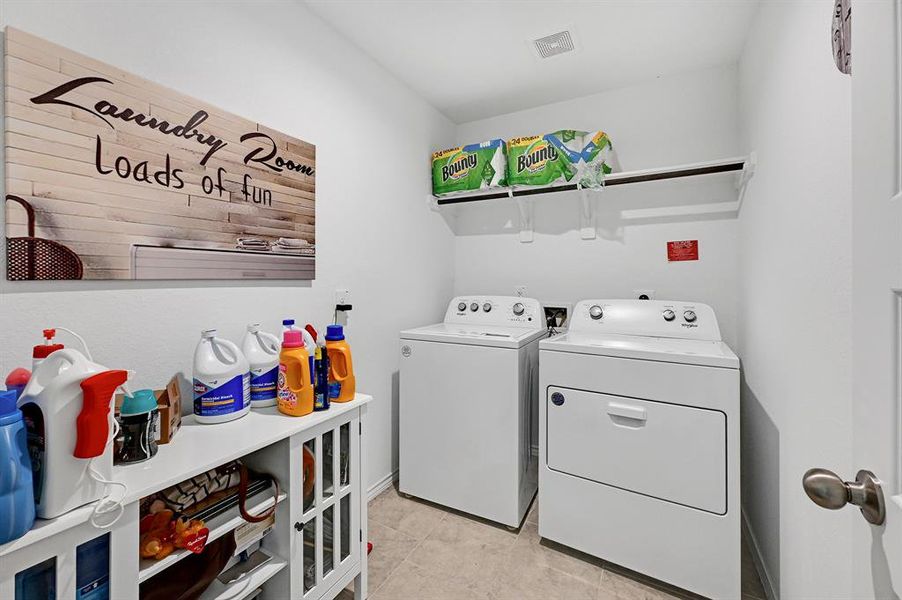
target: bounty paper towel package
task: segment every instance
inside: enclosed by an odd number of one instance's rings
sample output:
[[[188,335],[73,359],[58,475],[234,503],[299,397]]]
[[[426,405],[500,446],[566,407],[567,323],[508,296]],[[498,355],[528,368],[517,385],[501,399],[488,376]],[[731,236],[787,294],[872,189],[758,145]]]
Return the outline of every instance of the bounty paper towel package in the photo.
[[[583,132],[571,130],[563,130],[547,134],[514,138],[508,141],[508,184],[512,186],[550,186],[570,183],[577,174],[579,161],[583,147]]]
[[[506,186],[507,182],[506,148],[503,140],[495,139],[489,141],[433,152],[432,163],[433,191],[434,196],[442,196],[466,192],[477,191]]]
[[[583,145],[579,167],[579,184],[585,188],[593,188],[602,187],[605,176],[620,168],[610,140],[606,133],[602,131],[588,133],[583,136]]]

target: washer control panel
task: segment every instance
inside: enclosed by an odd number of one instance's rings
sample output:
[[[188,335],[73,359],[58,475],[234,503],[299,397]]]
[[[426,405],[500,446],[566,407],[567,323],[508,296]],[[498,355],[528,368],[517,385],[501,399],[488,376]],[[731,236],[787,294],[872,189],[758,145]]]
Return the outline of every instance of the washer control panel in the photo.
[[[721,341],[721,336],[713,309],[705,304],[691,302],[673,301],[596,299],[580,301],[575,307],[570,324],[570,331],[601,332],[615,334],[694,339],[713,341]]]
[[[512,296],[463,296],[452,299],[446,312],[444,322],[458,324],[462,323],[504,326],[519,326],[544,329],[545,325],[543,319],[544,312],[536,299]]]

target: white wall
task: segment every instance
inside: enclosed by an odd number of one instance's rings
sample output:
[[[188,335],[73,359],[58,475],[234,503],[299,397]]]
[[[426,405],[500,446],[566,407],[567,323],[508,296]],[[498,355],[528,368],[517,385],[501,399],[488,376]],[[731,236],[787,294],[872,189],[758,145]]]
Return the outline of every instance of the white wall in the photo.
[[[0,373],[30,362],[30,346],[40,340],[40,329],[54,324],[78,330],[88,340],[96,360],[108,366],[136,369],[138,386],[163,386],[176,371],[190,375],[193,349],[202,328],[217,327],[225,337],[239,339],[247,323],[259,321],[273,331],[285,316],[322,325],[331,321],[334,288],[350,287],[354,306],[349,325],[359,390],[373,395],[368,448],[369,479],[372,484],[389,474],[397,463],[395,441],[398,352],[396,340],[399,329],[438,320],[452,291],[452,236],[445,223],[427,207],[428,177],[417,177],[432,150],[452,143],[455,129],[451,123],[297,2],[62,2],[2,0],[0,26],[11,25],[135,73],[317,145],[317,280],[313,283],[94,282],[2,284],[0,299]]]
[[[631,219],[629,210],[736,201],[733,176],[712,177],[611,187],[598,195],[598,239],[580,240],[577,192],[542,197],[536,201],[535,241],[524,245],[518,241],[518,212],[512,202],[475,203],[444,210],[455,231],[455,293],[514,293],[515,285],[527,285],[529,295],[544,301],[574,301],[590,297],[630,297],[635,289],[655,289],[658,298],[690,300],[709,303],[716,309],[725,340],[735,343],[738,229],[735,214],[711,216],[694,215],[678,218],[659,216]],[[465,124],[458,127],[458,143],[468,143],[496,137],[506,138],[569,128],[608,131],[624,170],[683,164],[739,155],[737,70],[729,66],[657,79],[651,82]],[[666,241],[698,238],[701,256],[699,262],[667,263]]]
[[[846,544],[857,510],[826,511],[815,506],[802,492],[801,477],[808,468],[820,465],[852,478],[851,451],[850,327],[851,245],[851,80],[833,67],[830,44],[831,3],[825,2],[762,3],[740,63],[742,136],[745,149],[757,149],[760,162],[741,213],[739,354],[743,362],[743,506],[771,581],[783,598],[850,597],[851,558]]]

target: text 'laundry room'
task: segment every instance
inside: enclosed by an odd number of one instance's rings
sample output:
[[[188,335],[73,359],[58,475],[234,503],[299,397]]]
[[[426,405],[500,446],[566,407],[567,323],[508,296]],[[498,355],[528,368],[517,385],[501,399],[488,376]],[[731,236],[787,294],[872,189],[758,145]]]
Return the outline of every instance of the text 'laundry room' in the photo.
[[[0,292],[0,600],[745,600],[898,599],[902,591],[902,202],[902,0],[0,0],[3,236]]]

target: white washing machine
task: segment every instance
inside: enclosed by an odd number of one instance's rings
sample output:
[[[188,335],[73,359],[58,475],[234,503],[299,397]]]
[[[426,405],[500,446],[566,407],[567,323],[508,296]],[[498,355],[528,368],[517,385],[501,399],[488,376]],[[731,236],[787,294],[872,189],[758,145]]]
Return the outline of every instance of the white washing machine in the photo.
[[[498,296],[463,296],[451,300],[443,323],[400,332],[399,491],[512,527],[519,526],[537,489],[537,461],[532,451],[537,438],[538,380],[538,341],[546,335],[543,309],[535,299]]]
[[[540,400],[539,535],[709,598],[740,598],[740,556],[739,359],[722,340],[712,308],[700,303],[629,300],[587,300],[576,304],[567,334],[540,341]]]

